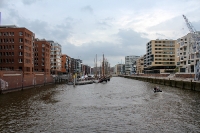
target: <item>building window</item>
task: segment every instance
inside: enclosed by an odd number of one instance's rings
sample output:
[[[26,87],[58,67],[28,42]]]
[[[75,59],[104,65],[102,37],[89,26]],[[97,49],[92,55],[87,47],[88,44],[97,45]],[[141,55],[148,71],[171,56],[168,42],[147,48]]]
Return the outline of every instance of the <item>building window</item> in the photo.
[[[23,36],[23,32],[19,32],[19,36]]]
[[[21,59],[19,59],[19,63],[23,63],[23,60]]]
[[[21,45],[20,44],[19,49],[23,49],[23,46]]]
[[[19,41],[21,43],[23,43],[23,38],[20,38]]]
[[[23,52],[19,52],[19,56],[23,56]]]

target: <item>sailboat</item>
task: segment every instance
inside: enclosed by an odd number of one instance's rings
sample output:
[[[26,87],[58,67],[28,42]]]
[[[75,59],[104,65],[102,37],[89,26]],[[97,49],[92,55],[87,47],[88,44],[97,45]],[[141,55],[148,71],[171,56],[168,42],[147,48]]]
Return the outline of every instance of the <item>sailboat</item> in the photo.
[[[99,79],[98,81],[97,70],[97,54],[96,54],[95,67],[95,76],[93,77],[95,77],[93,81],[94,83],[98,83]]]
[[[103,57],[102,68],[102,75],[100,79],[99,78],[99,83],[107,82],[108,81],[106,76],[105,75],[105,64],[104,55],[103,53]]]

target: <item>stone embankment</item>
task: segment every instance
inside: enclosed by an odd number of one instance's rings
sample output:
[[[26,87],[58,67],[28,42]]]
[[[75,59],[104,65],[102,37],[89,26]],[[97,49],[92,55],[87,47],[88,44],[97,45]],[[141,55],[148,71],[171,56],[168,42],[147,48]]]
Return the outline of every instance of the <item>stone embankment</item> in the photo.
[[[148,82],[156,84],[159,84],[169,86],[185,89],[195,90],[196,91],[200,91],[200,82],[198,81],[194,81],[194,79],[192,78],[180,78],[174,77],[170,75],[169,75],[166,77],[160,76],[160,78],[157,74],[157,76],[137,76],[133,75],[135,76],[130,75],[132,76],[122,75],[118,75],[121,77],[132,79]]]
[[[2,93],[6,93],[16,91],[38,87],[55,84],[64,83],[65,81],[65,84],[67,80],[66,76],[57,76],[47,75],[43,72],[36,72],[29,74],[23,74],[23,72],[21,71],[2,71],[4,70],[0,71],[0,94]]]

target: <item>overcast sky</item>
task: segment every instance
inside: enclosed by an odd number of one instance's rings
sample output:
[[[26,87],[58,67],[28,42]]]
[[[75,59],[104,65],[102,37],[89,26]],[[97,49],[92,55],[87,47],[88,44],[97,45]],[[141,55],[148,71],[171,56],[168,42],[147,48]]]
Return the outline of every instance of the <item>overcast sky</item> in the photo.
[[[124,63],[125,56],[132,55],[136,55],[140,56],[146,53],[146,44],[149,40],[160,39],[176,39],[185,35],[189,32],[185,22],[182,16],[184,14],[194,26],[196,30],[200,30],[200,0],[0,0],[1,24],[4,25],[16,25],[19,27],[25,27],[35,33],[36,38],[49,40],[53,40],[62,45],[62,53],[70,56],[74,58],[78,58],[82,59],[84,64],[94,67],[94,59],[97,53],[99,63],[103,53],[112,66],[119,63]]]

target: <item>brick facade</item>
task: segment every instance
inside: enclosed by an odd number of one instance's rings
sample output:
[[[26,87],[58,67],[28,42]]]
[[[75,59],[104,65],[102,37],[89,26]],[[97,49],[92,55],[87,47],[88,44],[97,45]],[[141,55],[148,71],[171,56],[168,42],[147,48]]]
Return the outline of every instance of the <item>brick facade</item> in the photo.
[[[8,87],[5,89],[7,90],[23,88],[29,87],[33,87],[37,85],[44,85],[48,83],[53,83],[54,81],[52,76],[51,75],[47,75],[45,76],[44,72],[37,72],[30,74],[25,74],[24,77],[22,71],[0,71],[0,79],[2,79],[2,80],[7,82],[8,83]],[[1,86],[0,89],[1,91]]]
[[[33,45],[34,37],[35,37],[34,33],[27,29],[14,26],[0,26],[0,69],[2,70],[6,69],[15,70],[22,70],[24,74],[32,74],[34,66],[33,63]]]
[[[46,75],[50,75],[50,53],[51,49],[50,44],[49,42],[43,39],[42,40],[36,39],[35,39],[34,48],[34,71],[41,72],[45,72]]]
[[[63,74],[67,74],[71,72],[70,69],[71,71],[71,57],[67,56],[69,55],[63,54],[61,57],[61,71]]]

